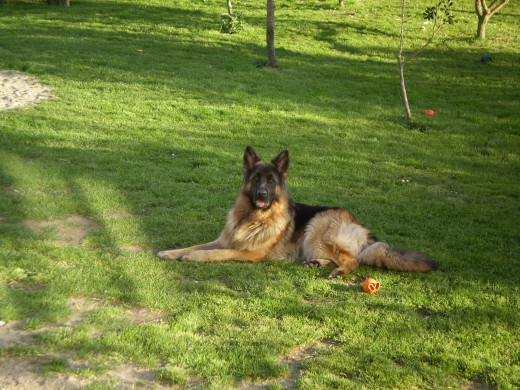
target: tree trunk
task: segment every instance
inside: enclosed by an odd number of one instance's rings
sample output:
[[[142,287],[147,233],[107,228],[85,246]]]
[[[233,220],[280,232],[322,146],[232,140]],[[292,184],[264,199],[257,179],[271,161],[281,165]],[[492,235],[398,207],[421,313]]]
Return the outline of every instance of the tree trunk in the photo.
[[[233,23],[232,12],[233,12],[231,0],[227,0],[227,32],[230,33],[232,32],[233,28]]]
[[[231,16],[233,12],[231,0],[227,0],[227,3],[228,15]]]
[[[403,59],[404,39],[405,10],[405,0],[401,0],[401,14],[400,37],[399,49],[398,51],[397,58],[399,70],[400,80],[400,86],[403,103],[404,108],[406,117],[409,123],[412,123],[413,119],[411,111],[409,104],[405,82],[404,72],[405,60]]]
[[[406,117],[409,123],[412,123],[413,119],[411,111],[409,104],[407,93],[405,82],[404,73],[404,62],[400,54],[398,57],[398,62],[400,77],[400,86],[405,112]]]
[[[501,10],[504,6],[508,4],[510,0],[494,0],[488,7],[485,0],[475,0],[475,9],[478,19],[477,38],[481,39],[485,39],[486,35],[486,30],[487,24],[490,18],[495,14]]]
[[[48,4],[50,5],[65,6],[70,6],[70,0],[48,0]]]
[[[486,37],[486,27],[491,15],[489,14],[485,14],[482,16],[478,15],[478,17],[477,38],[481,39],[485,39]]]
[[[339,0],[339,3],[338,3],[340,7],[344,6],[344,0]]]
[[[266,27],[267,49],[268,58],[267,65],[268,67],[275,68],[276,66],[276,58],[274,38],[274,20],[275,4],[274,0],[267,0],[267,18]]]

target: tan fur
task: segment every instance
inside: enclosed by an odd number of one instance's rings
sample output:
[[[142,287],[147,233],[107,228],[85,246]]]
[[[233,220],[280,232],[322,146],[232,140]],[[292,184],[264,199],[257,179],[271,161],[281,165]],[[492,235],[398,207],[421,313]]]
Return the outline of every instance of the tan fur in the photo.
[[[234,260],[239,261],[259,261],[271,258],[276,259],[295,258],[296,248],[288,240],[293,231],[293,224],[292,217],[289,212],[287,199],[283,202],[279,202],[267,210],[254,210],[249,203],[248,199],[240,193],[234,206],[228,214],[225,226],[219,238],[215,241],[210,243],[177,250],[160,251],[157,256],[167,259],[213,262]]]
[[[264,163],[252,148],[248,147],[244,156],[244,183],[232,209],[228,213],[226,224],[218,239],[212,242],[187,248],[162,251],[157,255],[165,259],[174,259],[190,261],[215,262],[235,260],[253,262],[268,259],[302,259],[306,265],[315,265],[320,266],[333,265],[335,268],[329,276],[340,277],[353,271],[361,264],[386,268],[391,270],[425,272],[435,269],[437,265],[425,255],[417,252],[390,248],[386,243],[378,242],[368,229],[361,224],[349,211],[330,207],[312,211],[313,207],[291,203],[287,195],[286,180],[289,161],[287,151],[281,152],[271,163]],[[253,188],[252,174],[258,171],[262,174],[262,178],[276,176],[278,181],[274,187],[274,199],[267,208],[257,208],[251,199]],[[297,226],[298,213],[304,214],[311,213],[306,223]]]
[[[317,214],[309,223],[305,230],[302,246],[303,256],[306,265],[318,265],[322,266],[328,262],[333,262],[338,268],[329,276],[334,277],[349,273],[358,267],[357,256],[368,243],[370,238],[370,232],[357,221],[353,215],[346,210],[336,209],[332,209]]]

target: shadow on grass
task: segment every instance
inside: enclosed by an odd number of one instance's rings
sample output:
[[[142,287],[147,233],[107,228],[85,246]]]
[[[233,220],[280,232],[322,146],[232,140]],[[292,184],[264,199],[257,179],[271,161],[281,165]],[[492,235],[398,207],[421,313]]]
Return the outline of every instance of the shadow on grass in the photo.
[[[151,261],[150,266],[137,268],[121,250],[121,244],[135,240],[149,251],[162,247],[184,246],[208,241],[216,237],[239,186],[242,147],[229,146],[227,151],[209,152],[194,144],[190,147],[132,137],[144,130],[136,125],[128,128],[129,138],[90,138],[81,148],[65,146],[67,142],[59,130],[97,131],[101,125],[94,125],[88,117],[69,122],[32,115],[33,127],[53,121],[55,136],[32,136],[19,132],[14,123],[0,137],[4,151],[20,162],[22,169],[35,169],[35,175],[50,183],[57,179],[67,190],[68,201],[59,202],[63,209],[48,214],[66,215],[76,213],[92,218],[104,227],[88,241],[95,255],[75,259],[77,291],[67,290],[66,294],[107,294],[130,305],[168,305],[167,309],[182,316],[209,297],[219,296],[239,300],[251,294],[259,298],[277,279],[265,279],[265,270],[274,271],[270,265],[201,265],[158,262],[149,255],[136,255],[141,262]],[[364,61],[347,60],[339,56],[312,56],[285,49],[278,51],[286,70],[276,74],[254,69],[254,62],[265,53],[262,45],[246,44],[217,35],[215,39],[196,38],[188,31],[197,25],[196,31],[214,30],[213,16],[200,10],[190,11],[152,6],[143,8],[101,2],[77,5],[89,8],[91,20],[97,21],[97,29],[74,24],[86,16],[73,9],[66,13],[59,9],[25,7],[30,12],[63,21],[59,27],[39,23],[30,33],[22,26],[8,30],[9,41],[2,44],[9,53],[8,66],[28,68],[42,75],[52,75],[77,83],[87,83],[87,89],[96,89],[98,82],[135,83],[151,96],[150,108],[158,104],[150,92],[155,88],[167,89],[183,98],[223,105],[250,103],[270,111],[273,106],[302,105],[301,109],[336,114],[343,107],[363,107],[362,114],[376,109],[382,104],[400,104],[397,95],[397,72],[394,65],[371,59]],[[429,55],[409,68],[412,82],[425,87],[438,102],[454,86],[438,84],[438,80],[427,75],[437,67],[461,74],[457,87],[465,91],[467,98],[455,109],[463,121],[472,117],[463,111],[471,108],[474,101],[490,95],[516,96],[515,88],[490,87],[474,80],[487,77],[491,68],[495,77],[506,74],[509,66],[502,63],[486,68],[479,64],[477,52],[456,53],[467,61],[467,67],[462,69],[450,59],[450,51],[432,50]],[[17,186],[17,179],[7,166],[0,165],[1,195],[9,204],[0,209],[16,222],[35,214],[34,209],[53,202],[52,195],[39,196],[40,205],[32,206],[25,196],[6,191]],[[17,316],[37,315],[44,320],[54,320],[56,309],[48,300],[57,298],[44,289],[33,291],[6,291],[12,306],[20,310]],[[513,285],[517,277],[498,256],[490,259],[485,268],[452,264],[452,269],[471,280]],[[268,315],[278,318],[291,314],[298,318],[319,321],[327,317],[328,311],[285,296],[266,310]],[[271,343],[267,334],[258,337],[244,357],[245,362],[265,344],[274,351],[263,350],[267,372],[276,372],[277,366],[269,368],[269,359],[289,345]],[[174,293],[203,297],[182,308],[182,302],[158,303],[153,293],[163,296]],[[113,221],[109,213],[128,213],[135,222],[130,233]],[[469,159],[459,155],[448,162],[464,172],[472,172]],[[15,246],[24,243],[24,233],[8,228],[5,237]],[[489,107],[489,112],[505,115],[518,101],[507,99],[507,110],[495,105]],[[215,119],[196,112],[187,112],[191,120],[201,123]],[[94,276],[100,282],[94,286],[81,286],[82,274]],[[147,293],[153,280],[147,271],[161,278],[159,291]],[[333,44],[335,39],[331,25],[318,38]],[[159,34],[151,26],[167,31],[170,26],[189,32],[180,34],[175,31]],[[385,48],[377,48],[379,57],[393,57],[395,53]],[[246,375],[256,371],[251,367],[235,367],[233,371]],[[311,77],[323,80],[318,86],[301,82]],[[427,161],[429,151],[417,146],[418,154]],[[345,45],[336,45],[339,52],[351,52],[355,49]],[[241,279],[229,281],[229,266]],[[514,54],[502,54],[506,63],[513,63]],[[433,216],[428,223],[445,223],[444,219]],[[354,291],[354,287],[340,287],[346,296]],[[322,127],[318,120],[308,120],[308,126]],[[219,346],[228,352],[234,348],[231,344]],[[380,158],[365,150],[367,159]],[[502,131],[512,132],[509,124],[504,124]],[[475,181],[480,172],[467,173]],[[294,269],[285,265],[283,272],[292,273]],[[491,315],[485,310],[472,316]],[[280,141],[268,141],[273,149]],[[451,292],[466,288],[459,284]],[[50,256],[51,262],[63,253]],[[328,152],[316,150],[314,156]],[[164,355],[159,345],[156,354]],[[237,158],[228,158],[231,151]],[[313,188],[301,188],[310,193]],[[417,147],[403,144],[403,148]]]
[[[226,153],[210,152],[195,148],[178,147],[173,154],[171,145],[147,140],[93,140],[82,148],[60,146],[60,136],[31,136],[17,132],[12,128],[2,136],[5,154],[0,166],[0,188],[5,202],[0,210],[13,222],[21,221],[33,215],[42,205],[54,203],[52,187],[66,188],[68,201],[59,203],[63,209],[49,213],[61,215],[79,214],[93,219],[103,227],[89,239],[88,247],[98,252],[99,261],[93,264],[84,264],[81,256],[77,261],[76,283],[81,283],[82,271],[100,281],[97,286],[79,286],[75,292],[70,286],[59,302],[45,289],[8,291],[11,307],[21,310],[15,317],[37,316],[42,321],[53,321],[63,308],[67,294],[97,295],[107,293],[113,298],[130,305],[154,305],[149,296],[142,296],[142,279],[151,282],[143,270],[137,270],[121,249],[122,245],[138,238],[138,244],[150,252],[160,247],[179,247],[209,241],[217,236],[224,222],[226,211],[232,203],[240,184],[241,150],[237,150],[236,158],[230,159]],[[177,288],[185,295],[200,289],[192,281],[225,278],[226,273],[220,265],[161,262],[146,255],[144,261],[158,261],[149,268],[162,278],[173,280],[161,286],[163,297]],[[482,266],[463,264],[451,259],[447,261],[440,260],[442,272],[455,274],[471,280],[509,285],[516,283],[516,275],[505,266],[500,256],[493,256]],[[20,164],[19,168],[42,181],[40,204],[34,205],[30,195],[15,192],[18,178],[12,174],[12,163],[4,163],[11,158]],[[262,281],[266,265],[239,265],[231,263],[230,267],[253,271],[241,276],[257,285],[257,294],[268,288],[268,284]],[[111,226],[111,213],[116,214],[127,213],[135,222],[130,240],[124,237],[125,231]],[[305,304],[282,301],[278,315],[288,308],[310,318],[323,315],[318,312],[313,313]],[[19,229],[8,228],[3,238],[12,240],[14,245],[22,245],[27,234]],[[211,289],[202,291],[203,295],[212,296],[216,291],[239,300],[241,296],[221,288]],[[58,128],[84,128],[90,125],[79,120],[74,122],[57,124]],[[217,220],[208,220],[208,214],[215,214],[214,207],[221,209]],[[218,206],[199,199],[218,198]],[[465,290],[465,285],[457,285],[450,291]],[[350,294],[355,290],[348,285],[343,293]],[[60,254],[52,254],[49,258],[54,262]],[[35,118],[36,122],[45,122],[45,118]],[[99,271],[90,271],[89,268],[99,267]]]

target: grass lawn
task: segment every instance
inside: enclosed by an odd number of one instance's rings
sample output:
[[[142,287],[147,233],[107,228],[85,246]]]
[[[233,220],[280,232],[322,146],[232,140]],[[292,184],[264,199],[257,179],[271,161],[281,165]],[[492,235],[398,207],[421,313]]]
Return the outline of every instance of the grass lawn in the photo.
[[[399,2],[387,0],[348,1],[339,9],[335,0],[278,0],[276,12],[278,71],[259,67],[265,60],[265,3],[248,0],[232,4],[246,27],[240,34],[220,34],[220,15],[227,10],[223,0],[172,1],[158,0],[74,0],[70,8],[50,7],[43,1],[7,1],[0,2],[0,70],[17,70],[44,81],[56,98],[34,106],[0,112],[0,336],[0,385],[7,383],[5,368],[14,364],[55,384],[65,378],[92,389],[168,386],[202,388],[403,389],[514,389],[520,387],[520,59],[520,3],[512,1],[490,21],[487,41],[475,41],[477,19],[470,1],[455,4],[456,24],[443,29],[431,45],[405,69],[415,125],[406,127],[398,83]],[[259,264],[196,264],[160,261],[152,254],[155,250],[210,241],[217,236],[241,183],[241,156],[248,143],[267,159],[287,147],[292,156],[288,190],[297,202],[347,207],[381,239],[395,246],[425,251],[440,264],[440,270],[425,275],[361,268],[342,280],[326,280],[329,270],[304,268],[298,263],[271,261]],[[406,53],[423,44],[429,33],[421,15],[430,2],[421,0],[407,6]],[[369,276],[381,281],[381,290],[372,296],[361,292],[360,283]],[[424,109],[439,111],[433,118],[421,115]],[[491,53],[493,62],[480,62],[484,53]]]

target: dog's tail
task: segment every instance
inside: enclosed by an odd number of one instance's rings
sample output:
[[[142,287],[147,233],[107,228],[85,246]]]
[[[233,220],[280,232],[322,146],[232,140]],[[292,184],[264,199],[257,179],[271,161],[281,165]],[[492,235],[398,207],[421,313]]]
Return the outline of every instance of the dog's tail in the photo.
[[[437,269],[438,265],[434,261],[424,254],[414,251],[391,248],[388,244],[381,242],[374,242],[361,251],[357,257],[360,265],[366,265],[383,268],[396,271],[427,272]]]

